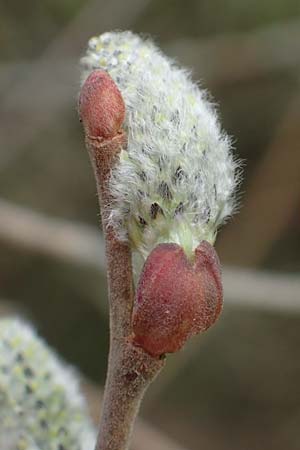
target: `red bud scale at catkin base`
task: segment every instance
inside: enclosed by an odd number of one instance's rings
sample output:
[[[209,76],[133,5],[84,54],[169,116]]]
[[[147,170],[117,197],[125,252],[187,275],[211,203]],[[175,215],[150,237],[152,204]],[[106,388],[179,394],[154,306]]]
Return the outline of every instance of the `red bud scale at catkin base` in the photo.
[[[108,73],[102,70],[95,70],[87,78],[81,89],[79,100],[79,114],[87,134],[91,137],[99,137],[105,139],[111,139],[116,135],[124,122],[125,112],[125,105],[121,93]]]
[[[158,357],[164,354],[178,351],[190,336],[206,330],[215,322],[221,312],[223,295],[219,260],[215,250],[208,242],[202,241],[196,249],[193,262],[189,261],[181,247],[172,243],[160,244],[151,252],[146,261],[138,284],[135,304],[133,314],[133,342],[153,356]]]

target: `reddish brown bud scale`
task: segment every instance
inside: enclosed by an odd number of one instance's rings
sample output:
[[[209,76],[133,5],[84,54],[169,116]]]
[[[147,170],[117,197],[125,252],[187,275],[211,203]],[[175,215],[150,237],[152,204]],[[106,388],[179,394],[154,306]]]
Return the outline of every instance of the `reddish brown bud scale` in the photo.
[[[133,341],[136,345],[140,346],[150,354],[156,356],[177,351],[181,348],[189,337],[207,329],[215,322],[221,311],[223,296],[219,260],[214,248],[207,241],[202,241],[195,251],[195,263],[190,262],[181,247],[176,244],[160,244],[149,254],[140,277],[133,314]]]
[[[113,138],[117,134],[121,127],[125,116],[125,105],[121,94],[115,83],[106,71],[100,70],[95,70],[88,76],[81,89],[79,100],[79,113],[87,134],[92,137],[99,137],[105,139]]]

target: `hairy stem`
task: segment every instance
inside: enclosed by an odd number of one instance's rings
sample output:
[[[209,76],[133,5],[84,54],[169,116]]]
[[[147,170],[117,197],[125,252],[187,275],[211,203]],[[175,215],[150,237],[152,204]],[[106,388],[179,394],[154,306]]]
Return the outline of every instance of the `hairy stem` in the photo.
[[[130,339],[131,333],[131,315],[134,295],[131,262],[131,253],[128,245],[118,240],[108,222],[109,211],[108,207],[111,201],[108,185],[111,170],[117,159],[119,151],[126,143],[126,135],[121,131],[114,138],[107,140],[86,136],[86,141],[95,174],[100,205],[103,228],[106,242],[106,251],[108,271],[109,300],[110,304],[110,348],[107,377],[105,388],[99,434],[95,450],[127,450],[135,418],[137,414],[141,400],[146,389],[162,367],[164,361],[151,357],[143,349],[133,346]]]

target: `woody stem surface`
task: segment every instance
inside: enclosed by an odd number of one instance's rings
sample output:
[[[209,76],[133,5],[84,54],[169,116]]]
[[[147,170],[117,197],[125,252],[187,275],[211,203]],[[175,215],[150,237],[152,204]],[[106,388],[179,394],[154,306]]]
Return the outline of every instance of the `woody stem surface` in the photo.
[[[131,319],[134,295],[131,259],[131,252],[128,243],[119,241],[108,221],[112,200],[109,187],[109,181],[112,169],[118,161],[121,149],[126,147],[126,133],[120,128],[112,135],[103,137],[103,133],[95,132],[92,102],[99,97],[98,79],[95,84],[87,85],[88,79],[83,87],[83,98],[79,104],[79,111],[84,125],[86,140],[86,144],[93,167],[101,212],[103,231],[105,238],[106,248],[110,316],[110,346],[108,368],[98,437],[95,450],[127,450],[135,418],[139,408],[141,400],[146,389],[162,367],[163,361],[148,355],[144,350],[133,345],[130,340],[131,332]],[[101,109],[98,122],[105,121],[105,132],[107,129],[107,115],[101,118]],[[103,84],[101,80],[100,93],[103,97]],[[96,113],[99,117],[99,108]],[[92,114],[92,123],[89,119]],[[97,135],[91,135],[90,131]],[[103,79],[103,74],[99,74]],[[108,93],[104,92],[104,97]]]

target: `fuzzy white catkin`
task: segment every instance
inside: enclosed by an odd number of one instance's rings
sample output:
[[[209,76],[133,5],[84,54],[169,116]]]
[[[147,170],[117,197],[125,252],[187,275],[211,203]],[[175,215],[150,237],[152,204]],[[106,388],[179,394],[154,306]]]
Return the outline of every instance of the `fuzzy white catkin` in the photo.
[[[111,220],[120,238],[129,240],[134,252],[139,255],[142,262],[157,244],[163,242],[173,242],[182,246],[188,256],[192,256],[194,250],[203,239],[213,244],[219,227],[232,213],[235,206],[234,192],[238,182],[238,163],[234,161],[229,137],[221,130],[215,109],[207,97],[207,93],[192,82],[187,71],[179,68],[174,62],[168,58],[148,39],[144,40],[131,32],[109,32],[93,38],[89,42],[86,56],[82,58],[82,83],[94,69],[104,69],[109,73],[121,91],[126,107],[125,129],[128,135],[128,148],[122,150],[119,163],[113,172],[111,180],[111,190],[115,200],[111,207]]]
[[[57,357],[42,340],[38,337],[30,326],[17,319],[0,319],[0,449],[11,450],[93,450],[95,443],[95,432],[88,416],[85,402],[79,391],[79,383],[73,370],[61,363]]]

